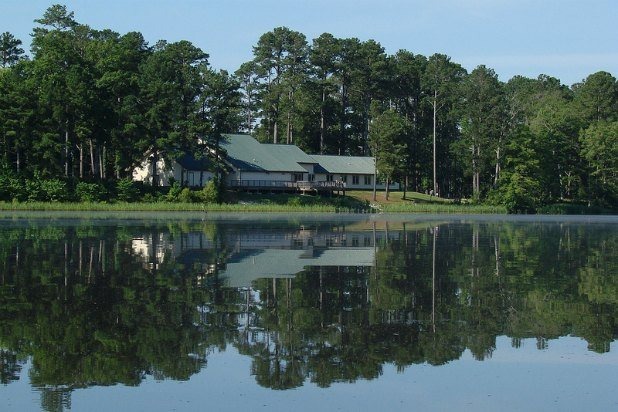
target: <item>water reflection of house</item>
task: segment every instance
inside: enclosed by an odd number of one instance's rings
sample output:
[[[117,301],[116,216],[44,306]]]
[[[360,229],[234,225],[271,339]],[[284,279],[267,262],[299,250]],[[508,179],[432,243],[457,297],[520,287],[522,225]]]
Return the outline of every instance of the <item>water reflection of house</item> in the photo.
[[[134,254],[140,256],[146,268],[151,269],[157,269],[164,260],[166,255],[174,249],[169,243],[167,233],[161,232],[156,232],[154,233],[147,233],[140,237],[133,238],[131,242],[131,248]]]
[[[200,231],[192,231],[179,234],[160,233],[147,235],[133,239],[132,246],[135,253],[141,256],[146,266],[152,270],[165,259],[171,259],[195,273],[200,283],[208,276],[216,274],[230,287],[249,287],[252,281],[261,278],[292,277],[307,267],[318,266],[372,266],[375,257],[374,244],[377,238],[375,233],[368,231],[351,232],[336,228],[327,230],[305,227],[294,229],[285,228],[263,229],[249,231],[239,228],[226,228],[218,245],[215,245],[208,235]]]
[[[316,248],[304,249],[274,249],[246,250],[231,257],[226,264],[225,269],[218,275],[224,282],[225,286],[233,288],[241,288],[250,287],[255,280],[263,278],[293,278],[298,273],[309,267],[364,266],[373,266],[375,254],[373,247],[345,248],[320,249]]]

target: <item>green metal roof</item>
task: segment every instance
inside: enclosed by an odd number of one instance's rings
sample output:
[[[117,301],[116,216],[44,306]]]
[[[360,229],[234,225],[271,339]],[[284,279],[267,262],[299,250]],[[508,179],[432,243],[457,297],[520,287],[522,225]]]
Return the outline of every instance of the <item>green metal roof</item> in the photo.
[[[253,281],[262,278],[290,278],[308,267],[317,266],[374,266],[375,250],[371,247],[359,247],[357,248],[331,248],[318,250],[292,249],[277,249],[245,250],[242,254],[232,257],[226,264],[225,268],[220,275],[228,287],[249,287]]]
[[[262,144],[250,135],[232,134],[223,134],[224,140],[221,145],[226,150],[228,161],[235,167],[244,171],[292,172],[303,172],[307,171],[298,163],[316,163],[314,159],[305,153],[295,145],[286,145]]]
[[[374,164],[374,157],[346,156],[321,155],[311,155],[315,162],[317,163],[325,169],[328,174],[374,174],[375,169]]]

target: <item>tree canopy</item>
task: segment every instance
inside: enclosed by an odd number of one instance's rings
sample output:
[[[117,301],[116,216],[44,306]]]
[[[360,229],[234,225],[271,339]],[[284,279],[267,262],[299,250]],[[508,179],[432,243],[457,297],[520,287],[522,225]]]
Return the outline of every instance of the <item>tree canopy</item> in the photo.
[[[512,170],[535,170],[526,179],[544,195],[521,201],[527,204],[570,202],[616,207],[616,165],[612,157],[616,150],[611,124],[618,120],[618,82],[612,74],[602,70],[569,87],[547,74],[534,79],[517,76],[503,83],[492,69],[481,64],[469,73],[447,55],[437,53],[427,57],[403,49],[389,56],[378,41],[336,37],[327,32],[310,41],[302,33],[280,26],[260,36],[253,47],[253,57],[232,74],[209,67],[207,53],[186,40],[172,43],[162,40],[150,46],[139,32],[120,34],[107,29],[97,30],[79,22],[67,6],[53,5],[35,23],[30,57],[25,55],[19,39],[7,32],[0,34],[0,171],[5,174],[65,180],[71,189],[77,181],[107,182],[130,177],[132,167],[144,160],[145,153],[171,158],[222,132],[249,132],[263,142],[295,144],[309,153],[380,156],[371,128],[387,110],[404,119],[408,126],[399,139],[392,170],[382,167],[380,178],[399,181],[408,190],[427,192],[453,199],[472,198],[479,202],[504,200],[503,191],[517,182]],[[526,150],[526,156],[516,154],[515,146]]]

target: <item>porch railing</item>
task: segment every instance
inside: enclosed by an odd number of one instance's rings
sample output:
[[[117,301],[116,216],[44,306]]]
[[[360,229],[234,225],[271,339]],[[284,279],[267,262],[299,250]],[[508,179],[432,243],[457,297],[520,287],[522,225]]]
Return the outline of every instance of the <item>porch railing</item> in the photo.
[[[341,190],[345,189],[346,185],[344,182],[338,181],[334,181],[330,182],[326,181],[285,181],[263,180],[234,180],[230,182],[230,187],[234,188],[263,189],[295,190]]]

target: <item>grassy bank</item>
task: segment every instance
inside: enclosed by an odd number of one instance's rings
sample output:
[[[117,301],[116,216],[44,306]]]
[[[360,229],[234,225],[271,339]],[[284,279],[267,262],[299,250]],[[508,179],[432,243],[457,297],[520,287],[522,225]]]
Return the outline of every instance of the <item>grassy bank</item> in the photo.
[[[471,214],[506,214],[506,208],[502,206],[485,205],[463,204],[449,199],[445,199],[416,192],[406,192],[405,198],[402,191],[398,191],[390,192],[387,200],[383,191],[376,193],[376,198],[374,202],[373,197],[373,193],[370,191],[347,191],[346,195],[363,202],[368,203],[380,211],[387,213],[436,213]]]
[[[194,211],[233,212],[253,212],[348,213],[374,213],[378,212],[397,213],[430,213],[505,214],[504,207],[460,204],[445,199],[441,199],[418,193],[408,192],[404,199],[402,192],[392,192],[388,201],[384,197],[384,193],[378,193],[376,200],[372,200],[372,193],[365,191],[348,191],[345,196],[324,197],[320,196],[304,196],[292,194],[255,194],[230,192],[226,194],[225,202],[221,204],[190,203],[157,201],[158,202],[136,202],[132,203],[118,202],[109,203],[101,202],[0,202],[0,210],[67,211]]]

